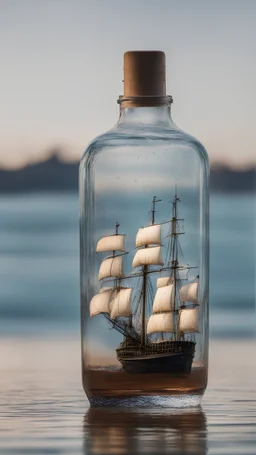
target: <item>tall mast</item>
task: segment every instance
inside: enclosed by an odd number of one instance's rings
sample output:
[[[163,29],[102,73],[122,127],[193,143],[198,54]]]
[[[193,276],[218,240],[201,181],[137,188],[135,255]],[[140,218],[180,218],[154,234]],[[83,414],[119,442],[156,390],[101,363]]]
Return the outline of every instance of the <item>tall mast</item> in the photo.
[[[155,209],[156,203],[161,201],[161,199],[157,199],[157,198],[155,195],[152,201],[152,209],[151,211],[152,215],[152,219],[151,224],[154,224],[155,220]]]
[[[146,315],[146,308],[147,288],[147,271],[148,267],[149,266],[145,265],[143,267],[143,279],[142,298],[142,311],[141,330],[141,344],[143,347],[146,343],[146,329],[145,325]]]
[[[148,266],[144,264],[143,269],[143,277],[142,298],[142,306],[141,327],[141,344],[143,347],[146,343],[146,311],[147,291],[147,282]],[[161,199],[157,199],[156,195],[155,197],[154,195],[152,202],[152,208],[151,212],[152,214],[151,225],[154,225],[155,221],[155,209],[156,203],[161,201]],[[149,246],[147,245],[144,247],[146,248]]]
[[[174,313],[176,316],[178,310],[176,302],[177,290],[177,278],[178,271],[177,273],[178,261],[178,238],[179,232],[177,232],[177,219],[178,221],[177,212],[177,203],[180,202],[180,198],[177,197],[177,186],[175,186],[175,194],[173,202],[172,216],[171,227],[171,264],[173,271],[174,296]],[[178,318],[179,317],[175,316],[175,334],[176,340],[178,337]]]

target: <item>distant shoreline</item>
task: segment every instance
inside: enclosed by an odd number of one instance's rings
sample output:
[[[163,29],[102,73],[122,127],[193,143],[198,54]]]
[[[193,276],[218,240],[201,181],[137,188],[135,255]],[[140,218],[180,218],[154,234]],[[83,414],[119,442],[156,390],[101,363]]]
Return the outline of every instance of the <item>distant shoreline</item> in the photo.
[[[78,169],[79,163],[67,163],[62,161],[58,156],[55,155],[46,161],[29,165],[21,169],[15,170],[10,170],[0,169],[0,194],[11,194],[33,192],[62,192],[77,191],[78,187]],[[253,193],[256,188],[256,168],[254,167],[244,170],[236,170],[223,165],[218,165],[211,168],[210,189],[213,192],[242,193]]]

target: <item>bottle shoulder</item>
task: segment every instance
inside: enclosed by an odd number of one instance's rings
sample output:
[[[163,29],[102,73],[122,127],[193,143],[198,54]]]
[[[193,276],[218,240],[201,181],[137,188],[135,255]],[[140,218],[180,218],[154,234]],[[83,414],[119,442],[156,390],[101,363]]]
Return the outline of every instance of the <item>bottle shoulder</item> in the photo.
[[[202,161],[203,161],[208,173],[210,168],[209,156],[207,151],[203,144],[196,138],[190,134],[184,131],[175,125],[176,128],[179,133],[179,139],[177,140],[185,141],[186,144],[198,154]]]
[[[84,161],[89,159],[91,158],[105,147],[107,147],[110,142],[110,138],[109,137],[111,130],[108,131],[103,133],[97,136],[93,139],[90,141],[85,150],[80,161],[80,166],[82,165]]]
[[[163,146],[170,150],[176,147],[182,146],[191,149],[192,152],[197,153],[209,169],[209,163],[207,151],[200,141],[174,124],[173,122],[169,127],[152,127],[152,125],[136,124],[138,125],[123,125],[117,124],[110,130],[94,138],[88,145],[81,160],[81,165],[86,161],[91,161],[100,153],[119,148],[123,150],[125,147],[125,152],[129,154],[129,148],[140,147],[140,146],[157,147]]]

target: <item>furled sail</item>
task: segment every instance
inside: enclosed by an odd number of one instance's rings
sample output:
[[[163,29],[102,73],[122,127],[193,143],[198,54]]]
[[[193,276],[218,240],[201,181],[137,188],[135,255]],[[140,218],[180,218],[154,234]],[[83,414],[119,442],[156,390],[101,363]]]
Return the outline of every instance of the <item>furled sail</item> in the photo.
[[[198,299],[198,289],[199,283],[197,282],[192,282],[181,287],[179,293],[180,293],[180,297],[183,302],[190,302],[195,304],[199,304]]]
[[[199,332],[198,321],[198,308],[187,308],[179,311],[179,328],[180,332],[185,333],[190,333]]]
[[[173,314],[174,313],[163,313],[159,314],[155,314],[151,315],[148,321],[147,328],[147,333],[149,334],[159,332],[164,332],[171,333],[175,331],[174,327]]]
[[[123,256],[118,256],[113,257],[105,259],[102,263],[99,270],[98,279],[101,280],[108,277],[118,278],[122,278],[123,276],[123,271],[122,262]]]
[[[171,285],[158,288],[154,299],[153,306],[153,313],[163,312],[174,311],[174,297],[175,295],[174,290],[174,286],[172,283]]]
[[[116,292],[113,301],[112,299],[111,310],[111,318],[114,319],[117,317],[127,317],[131,316],[132,313],[131,308],[131,297],[133,289],[131,288],[122,288]]]
[[[161,245],[161,226],[156,224],[143,228],[139,229],[139,230],[136,237],[136,247],[144,246],[149,245]]]
[[[115,251],[120,251],[124,252],[125,250],[125,235],[121,234],[116,234],[118,235],[114,235],[106,236],[100,239],[97,244],[96,251],[96,252]]]
[[[152,248],[147,248],[138,250],[135,255],[133,260],[132,267],[137,267],[143,265],[163,265],[163,263],[161,255],[161,247],[150,247]]]
[[[157,279],[157,288],[160,288],[168,285],[172,283],[173,282],[173,278],[171,277],[161,277]]]
[[[98,314],[103,313],[110,313],[110,303],[113,291],[113,289],[109,289],[94,296],[91,301],[90,304],[90,316],[92,317]]]

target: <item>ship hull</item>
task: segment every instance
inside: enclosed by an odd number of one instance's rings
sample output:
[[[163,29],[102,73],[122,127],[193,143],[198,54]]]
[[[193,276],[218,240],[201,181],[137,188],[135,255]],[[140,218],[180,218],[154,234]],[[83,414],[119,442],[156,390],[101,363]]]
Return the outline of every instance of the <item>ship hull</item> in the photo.
[[[153,343],[147,346],[138,348],[136,351],[135,347],[127,346],[126,347],[121,345],[117,352],[118,359],[122,365],[124,371],[128,373],[163,373],[186,374],[190,374],[195,350],[195,343],[191,342],[173,341],[174,342],[158,343]]]

